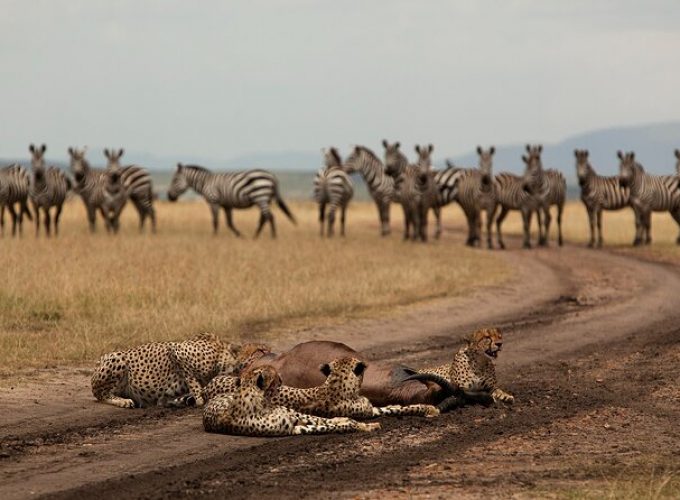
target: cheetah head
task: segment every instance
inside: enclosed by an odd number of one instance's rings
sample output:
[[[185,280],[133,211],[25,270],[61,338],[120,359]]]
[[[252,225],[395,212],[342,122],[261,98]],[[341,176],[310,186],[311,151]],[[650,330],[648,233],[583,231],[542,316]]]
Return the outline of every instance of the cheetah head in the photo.
[[[234,346],[234,351],[236,358],[236,365],[234,369],[234,373],[238,373],[245,369],[258,359],[267,354],[271,353],[271,350],[269,346],[265,344],[255,343],[247,343],[241,346]]]
[[[488,357],[496,358],[501,350],[503,342],[501,330],[494,328],[484,328],[476,331],[467,337],[467,344],[469,348],[484,352]]]
[[[358,394],[360,388],[362,384],[364,372],[367,367],[366,363],[356,358],[347,357],[334,360],[330,363],[322,364],[319,370],[327,377],[326,384],[330,385],[341,392],[354,394]]]
[[[267,365],[244,371],[240,377],[240,383],[241,387],[254,389],[262,394],[266,398],[270,398],[278,391],[282,384],[282,380],[275,368],[269,365]]]

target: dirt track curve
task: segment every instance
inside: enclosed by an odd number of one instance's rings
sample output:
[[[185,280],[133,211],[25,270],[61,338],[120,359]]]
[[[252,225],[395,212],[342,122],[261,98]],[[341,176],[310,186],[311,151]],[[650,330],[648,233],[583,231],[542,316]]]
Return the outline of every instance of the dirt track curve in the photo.
[[[161,497],[192,495],[247,497],[332,495],[433,494],[505,495],[508,491],[594,477],[606,470],[633,466],[640,457],[680,461],[678,418],[677,370],[664,371],[662,360],[680,361],[680,275],[675,268],[606,252],[570,247],[499,253],[516,270],[517,278],[504,286],[487,288],[470,297],[438,300],[377,320],[362,320],[332,328],[304,331],[274,347],[285,348],[294,343],[315,338],[342,341],[369,354],[373,359],[396,360],[416,366],[448,360],[464,334],[478,325],[502,325],[506,343],[497,364],[502,387],[517,395],[514,407],[464,408],[436,419],[382,419],[383,430],[369,434],[262,439],[204,434],[198,410],[122,410],[94,403],[89,390],[89,369],[46,371],[43,382],[0,389],[0,497],[7,499],[46,495],[66,498]]]

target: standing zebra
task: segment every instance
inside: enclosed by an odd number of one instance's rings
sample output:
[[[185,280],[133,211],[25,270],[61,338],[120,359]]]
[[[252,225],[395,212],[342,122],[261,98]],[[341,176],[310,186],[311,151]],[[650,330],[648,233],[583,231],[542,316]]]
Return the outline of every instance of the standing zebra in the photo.
[[[355,146],[352,152],[346,160],[343,169],[349,174],[356,172],[360,172],[377,207],[381,226],[381,235],[386,237],[390,232],[389,220],[390,204],[395,194],[394,183],[394,179],[386,173],[383,164],[371,150],[363,146]]]
[[[106,171],[99,169],[93,169],[85,158],[86,148],[81,150],[69,147],[68,151],[71,158],[70,163],[70,167],[75,179],[74,191],[80,195],[84,203],[86,209],[90,232],[94,233],[96,228],[96,212],[99,210],[105,222],[108,220],[103,208],[104,196],[104,190],[107,182]]]
[[[533,182],[536,187],[531,193],[539,199],[543,220],[542,224],[540,214],[538,214],[539,222],[539,245],[544,246],[548,245],[549,232],[551,221],[550,206],[557,205],[558,246],[563,246],[562,227],[562,217],[566,196],[566,181],[561,172],[553,169],[544,170],[541,157],[542,151],[542,145],[534,146],[526,145],[526,149],[530,159],[524,177],[532,180],[527,183]]]
[[[532,194],[537,188],[535,179],[528,178],[525,176],[519,176],[509,173],[503,172],[494,176],[494,192],[496,201],[500,205],[501,210],[496,220],[497,236],[499,247],[505,250],[505,246],[502,236],[501,227],[504,220],[510,210],[517,210],[521,212],[523,223],[523,248],[531,248],[530,235],[530,226],[533,212],[537,212],[539,219],[539,228],[541,227],[540,214],[540,200]],[[528,156],[522,156],[522,159],[528,167],[530,161],[535,161]]]
[[[436,223],[435,235],[435,239],[439,239],[441,232],[441,217],[442,199],[439,191],[440,187],[437,181],[439,172],[433,168],[431,157],[434,147],[431,143],[426,146],[415,145],[415,150],[418,156],[417,164],[422,167],[433,173],[433,179],[428,185],[428,203],[434,214]]]
[[[430,207],[434,202],[435,183],[434,174],[429,168],[418,165],[410,164],[404,168],[395,182],[397,197],[403,208],[405,219],[405,225],[404,240],[410,238],[414,241],[419,238],[423,242],[427,241],[427,215]]]
[[[214,173],[203,167],[178,163],[168,191],[168,200],[174,201],[190,187],[205,198],[211,209],[214,235],[218,231],[218,216],[220,207],[224,209],[228,226],[235,235],[240,237],[240,232],[234,227],[232,219],[232,209],[248,208],[257,204],[260,210],[260,219],[255,235],[257,239],[266,221],[270,223],[272,239],[276,237],[274,218],[270,206],[272,199],[275,199],[279,207],[290,220],[295,224],[295,218],[280,196],[278,182],[275,176],[269,172],[259,169],[230,173]]]
[[[575,150],[577,178],[581,189],[581,199],[587,210],[590,227],[590,240],[588,246],[592,248],[595,244],[595,223],[598,231],[597,245],[601,247],[603,243],[602,230],[602,210],[619,210],[629,205],[630,197],[630,190],[621,186],[618,177],[614,176],[607,177],[598,175],[590,163],[588,158],[589,154],[588,150]]]
[[[637,246],[643,243],[647,244],[651,243],[651,215],[653,211],[662,212],[669,211],[676,222],[680,225],[680,179],[677,175],[657,176],[647,174],[642,166],[636,161],[634,151],[624,154],[618,150],[617,155],[620,161],[620,170],[619,181],[622,187],[630,187],[630,203],[635,213],[636,223],[636,233],[633,245]],[[680,245],[680,234],[676,241]]]
[[[139,228],[142,232],[147,217],[151,218],[152,232],[156,233],[156,219],[155,210],[153,206],[153,190],[151,177],[148,171],[143,167],[136,165],[120,166],[120,159],[124,153],[124,149],[120,148],[117,153],[115,150],[104,150],[104,154],[108,159],[108,168],[115,167],[120,173],[121,181],[130,200],[138,212],[139,220]]]
[[[26,169],[18,164],[12,164],[0,169],[0,230],[4,235],[4,215],[6,206],[12,218],[12,236],[16,236],[18,226],[20,236],[22,234],[23,216],[25,214],[32,221],[32,216],[27,203],[30,187],[30,177]],[[15,208],[15,204],[18,204],[18,212]]]
[[[493,156],[495,152],[495,147],[491,146],[489,150],[485,151],[478,145],[477,150],[479,157],[479,168],[458,168],[459,177],[457,183],[457,194],[456,199],[466,216],[468,227],[468,238],[465,245],[474,246],[481,240],[481,213],[483,209],[486,214],[487,244],[488,248],[493,248],[492,235],[492,226],[497,208],[493,175]],[[447,161],[448,168],[455,168],[451,163]]]
[[[43,144],[38,148],[30,143],[29,150],[31,154],[32,180],[30,188],[30,197],[32,202],[36,225],[36,237],[40,231],[40,208],[44,214],[44,223],[46,235],[50,237],[51,219],[50,209],[55,206],[54,221],[54,235],[58,236],[60,215],[68,192],[71,188],[71,181],[61,170],[54,167],[46,168],[44,157],[47,145]]]
[[[120,218],[122,211],[126,204],[129,196],[128,190],[124,183],[119,161],[124,152],[122,148],[117,151],[105,149],[104,154],[108,160],[107,168],[105,172],[106,180],[104,188],[104,198],[102,204],[107,230],[117,235],[120,225]],[[140,228],[143,226],[143,220],[141,212],[140,214],[141,221]]]
[[[384,157],[385,161],[384,165],[385,171],[393,180],[394,184],[394,190],[392,200],[401,205],[404,215],[404,239],[409,239],[409,229],[411,225],[412,214],[408,212],[408,203],[402,203],[402,192],[400,183],[403,179],[402,176],[406,171],[409,165],[408,158],[400,151],[400,142],[396,142],[392,145],[384,138],[382,144],[385,150]]]
[[[332,147],[327,150],[323,149],[325,166],[317,172],[314,181],[314,197],[319,205],[320,234],[323,238],[326,205],[329,205],[327,235],[332,238],[336,211],[340,209],[341,236],[345,236],[345,225],[346,209],[354,194],[353,184],[349,176],[342,168],[342,161],[339,153],[336,148]]]

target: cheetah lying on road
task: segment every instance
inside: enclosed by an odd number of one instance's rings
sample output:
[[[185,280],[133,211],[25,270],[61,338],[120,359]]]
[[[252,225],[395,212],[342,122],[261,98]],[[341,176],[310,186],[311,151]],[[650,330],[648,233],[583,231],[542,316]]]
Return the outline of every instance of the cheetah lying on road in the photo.
[[[327,377],[325,382],[320,386],[304,389],[282,386],[272,393],[270,399],[272,403],[322,417],[335,417],[342,416],[354,418],[370,418],[384,415],[421,416],[431,417],[439,414],[439,410],[432,405],[420,404],[405,406],[393,405],[379,408],[373,406],[367,398],[359,395],[365,369],[367,365],[362,361],[351,357],[344,357],[320,366],[321,372]],[[237,389],[238,377],[220,376],[212,380],[203,390],[203,399],[207,401],[219,395],[232,393]]]
[[[259,436],[277,436],[309,434],[342,433],[356,431],[371,431],[381,428],[377,423],[366,424],[344,417],[330,419],[307,415],[275,404],[270,399],[276,393],[281,385],[281,380],[275,369],[268,365],[243,372],[240,378],[235,379],[235,391],[216,396],[207,403],[203,411],[203,423],[205,431],[240,435]]]
[[[145,344],[126,351],[111,352],[102,356],[92,378],[92,392],[96,399],[105,403],[124,408],[156,406],[187,406],[202,405],[201,389],[214,377],[223,373],[231,373],[239,362],[240,346],[224,343],[213,334],[205,333],[190,340],[179,342],[159,342]],[[243,346],[243,352],[248,351],[247,346]]]
[[[440,377],[453,386],[462,389],[465,395],[481,401],[485,395],[490,396],[493,402],[514,403],[514,396],[500,389],[497,384],[494,360],[502,348],[502,333],[496,328],[489,328],[477,330],[467,338],[467,345],[460,349],[454,356],[452,363],[436,367],[419,370],[409,379],[417,379],[432,380],[429,376]],[[456,396],[452,396],[437,406],[441,411],[460,404],[460,399]]]

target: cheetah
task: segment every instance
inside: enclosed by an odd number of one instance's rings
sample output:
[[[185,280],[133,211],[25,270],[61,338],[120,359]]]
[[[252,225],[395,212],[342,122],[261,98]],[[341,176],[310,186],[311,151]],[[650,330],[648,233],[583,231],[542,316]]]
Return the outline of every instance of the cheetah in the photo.
[[[92,391],[95,398],[102,402],[123,408],[158,406],[168,407],[199,406],[203,405],[201,390],[212,378],[223,373],[231,373],[239,362],[240,346],[224,343],[211,333],[203,333],[189,340],[180,342],[158,342],[145,344],[128,350],[109,353],[102,356],[92,378]]]
[[[494,360],[502,348],[502,332],[496,328],[486,328],[478,330],[466,337],[467,345],[458,350],[450,364],[419,370],[409,379],[424,379],[433,380],[429,376],[439,377],[452,386],[461,389],[465,396],[480,401],[484,401],[484,396],[490,397],[493,402],[514,403],[514,396],[500,389],[497,385]],[[453,396],[437,406],[441,410],[461,403],[457,396]]]
[[[203,428],[208,432],[253,436],[280,436],[310,434],[343,433],[355,431],[369,432],[381,428],[379,423],[362,423],[345,417],[325,418],[308,415],[276,404],[271,401],[272,396],[277,393],[281,385],[281,378],[273,367],[267,365],[244,371],[239,378],[235,378],[235,391],[218,395],[209,401],[203,409]]]
[[[359,395],[364,373],[367,366],[364,362],[352,357],[343,357],[320,366],[320,370],[327,378],[321,386],[304,389],[282,386],[271,395],[271,403],[322,417],[346,417],[362,419],[388,415],[433,417],[439,414],[439,410],[434,406],[425,404],[416,404],[407,406],[393,405],[375,408],[367,398]],[[204,389],[202,395],[205,402],[220,394],[232,393],[236,390],[238,383],[236,377],[220,376],[212,380]]]

